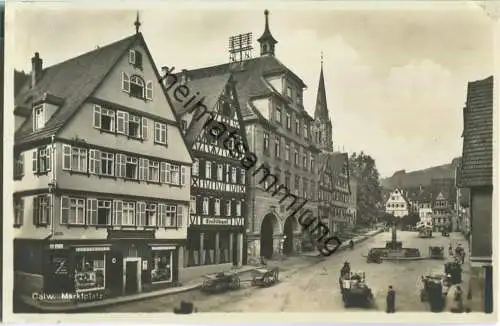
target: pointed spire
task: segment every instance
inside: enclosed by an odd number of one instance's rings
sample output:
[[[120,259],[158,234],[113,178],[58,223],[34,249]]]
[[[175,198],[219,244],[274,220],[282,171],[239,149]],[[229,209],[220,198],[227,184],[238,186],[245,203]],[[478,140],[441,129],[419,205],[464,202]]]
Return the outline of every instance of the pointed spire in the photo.
[[[274,38],[271,33],[269,27],[269,12],[267,9],[264,11],[265,17],[265,29],[262,35],[257,41],[260,43],[261,47],[261,55],[265,55],[267,54],[274,55],[274,48],[276,43],[278,43]]]
[[[139,30],[141,25],[139,18],[139,11],[137,11],[136,20],[134,23],[136,32],[136,34],[139,34]]]
[[[315,111],[315,117],[316,119],[320,119],[324,121],[328,121],[330,120],[329,115],[326,97],[326,93],[325,86],[323,70],[323,53],[321,53],[321,66],[319,82],[317,94],[317,97]]]

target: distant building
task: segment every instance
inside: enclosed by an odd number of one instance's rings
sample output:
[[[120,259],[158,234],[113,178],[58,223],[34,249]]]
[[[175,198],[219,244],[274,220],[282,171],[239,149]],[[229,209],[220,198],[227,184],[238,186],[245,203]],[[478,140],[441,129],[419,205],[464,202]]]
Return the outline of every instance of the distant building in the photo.
[[[405,199],[405,194],[403,190],[399,189],[395,189],[390,195],[386,203],[385,208],[385,212],[401,218],[408,215],[410,206],[406,198]]]
[[[431,208],[419,208],[418,214],[419,214],[420,221],[427,223],[433,223],[432,210]]]

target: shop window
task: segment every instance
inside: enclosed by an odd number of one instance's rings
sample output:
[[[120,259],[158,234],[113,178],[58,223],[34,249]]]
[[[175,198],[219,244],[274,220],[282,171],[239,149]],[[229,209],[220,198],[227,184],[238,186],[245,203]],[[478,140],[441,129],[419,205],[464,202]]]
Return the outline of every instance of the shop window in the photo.
[[[105,288],[105,254],[101,252],[87,252],[85,253],[77,253],[75,257],[75,290],[78,292],[101,290]]]
[[[188,231],[187,244],[187,251],[188,249],[187,257],[188,261],[187,262],[187,266],[199,266],[200,264],[200,233],[198,232]]]
[[[173,251],[153,251],[153,264],[151,272],[151,279],[153,283],[158,282],[171,282],[172,280],[173,255]]]

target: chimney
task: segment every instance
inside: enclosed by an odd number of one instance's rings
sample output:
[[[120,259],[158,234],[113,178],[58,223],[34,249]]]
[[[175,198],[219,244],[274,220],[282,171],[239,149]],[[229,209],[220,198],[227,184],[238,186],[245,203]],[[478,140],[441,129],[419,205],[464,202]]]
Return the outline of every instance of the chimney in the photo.
[[[31,86],[33,87],[35,86],[37,81],[41,75],[42,69],[42,60],[40,57],[38,52],[35,52],[35,56],[31,59],[32,63],[31,80]]]
[[[181,72],[181,85],[185,85],[186,84],[188,80],[187,75],[187,71],[188,73],[187,69],[182,69]]]

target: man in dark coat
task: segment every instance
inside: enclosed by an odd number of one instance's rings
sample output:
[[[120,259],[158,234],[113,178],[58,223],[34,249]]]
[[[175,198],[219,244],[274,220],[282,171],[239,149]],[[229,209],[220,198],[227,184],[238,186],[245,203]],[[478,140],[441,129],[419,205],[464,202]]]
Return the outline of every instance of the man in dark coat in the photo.
[[[392,286],[389,286],[386,302],[386,312],[389,313],[395,313],[395,296],[396,294]]]

